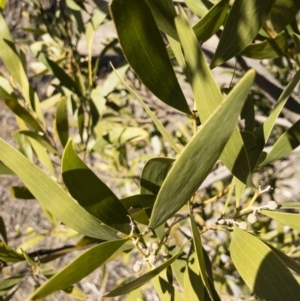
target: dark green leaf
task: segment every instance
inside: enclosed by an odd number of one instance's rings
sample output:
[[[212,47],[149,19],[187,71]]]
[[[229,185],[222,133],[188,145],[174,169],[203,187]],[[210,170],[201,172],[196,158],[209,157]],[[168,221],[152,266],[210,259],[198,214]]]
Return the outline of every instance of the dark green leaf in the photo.
[[[18,276],[14,276],[1,280],[0,283],[0,297],[3,296],[23,279],[25,277],[22,275],[16,275]]]
[[[0,216],[0,234],[2,237],[5,243],[7,243],[8,242],[7,237],[6,228],[4,222],[4,221],[1,215]]]
[[[124,198],[120,200],[123,205],[126,209],[127,210],[131,208],[151,208],[153,207],[156,196],[155,195],[143,194],[137,194],[139,195],[135,195],[128,197]]]
[[[269,13],[274,2],[274,0],[264,0],[266,1],[256,0],[249,1],[247,0],[239,0],[234,2],[231,9],[223,30],[220,40],[211,64],[211,69],[222,64],[233,57],[238,54],[248,46],[256,36]]]
[[[201,127],[192,140],[188,143],[175,162],[162,185],[157,197],[152,213],[149,228],[154,229],[166,221],[184,205],[193,195],[207,176],[215,163],[221,154],[225,145],[229,139],[236,125],[237,120],[254,78],[255,72],[250,70],[241,80],[211,116]],[[219,123],[222,119],[222,124]]]
[[[34,199],[34,197],[28,189],[24,186],[12,186],[10,189],[12,196],[19,199]]]
[[[30,300],[39,300],[59,290],[64,289],[77,282],[88,275],[100,266],[112,256],[127,240],[117,240],[103,243],[91,248],[80,255],[74,260],[45,283],[41,286],[30,296]]]
[[[282,34],[277,35],[274,39],[266,39],[265,41],[248,45],[240,54],[244,56],[256,59],[272,59],[277,57],[282,56],[286,53],[287,49],[287,39],[286,35],[282,33]]]
[[[80,233],[89,236],[106,240],[116,239],[118,237],[112,229],[100,224],[85,210],[56,183],[33,163],[31,162],[19,152],[2,139],[0,139],[0,160],[17,174],[20,179],[40,203],[43,207],[64,223]]]
[[[144,274],[138,278],[128,283],[122,285],[116,288],[103,296],[107,297],[111,297],[123,295],[128,293],[140,287],[149,281],[160,273],[164,270],[171,264],[181,255],[182,251],[181,249],[177,254],[173,256],[158,267]]]
[[[130,230],[128,213],[123,205],[115,195],[93,172],[75,153],[72,146],[72,140],[70,140],[65,148],[62,161],[62,173],[63,179],[70,193],[78,202],[86,210],[92,215],[105,224],[124,233],[130,234]]]
[[[291,273],[276,254],[265,244],[255,237],[235,226],[230,247],[231,257],[234,264],[240,274],[252,292],[253,291],[258,297],[268,301],[298,301],[300,294],[300,287],[298,283]]]
[[[162,101],[178,110],[190,115],[191,113],[186,100],[180,87],[168,56],[164,42],[154,19],[150,9],[144,0],[137,1],[135,0],[112,0],[110,8],[116,27],[119,39],[125,56],[128,62],[149,90]]]
[[[56,125],[56,129],[61,143],[63,147],[64,148],[68,141],[69,137],[69,127],[68,116],[67,105],[68,101],[67,97],[62,97],[58,104],[56,111],[56,120],[55,118]]]
[[[16,262],[23,261],[25,260],[24,256],[17,252],[11,248],[6,244],[4,242],[0,241],[0,260],[4,261],[5,262]]]
[[[278,33],[285,29],[285,28],[293,19],[299,11],[300,7],[300,2],[297,0],[275,0],[275,2],[272,8],[270,13],[270,17],[272,24],[274,28]]]
[[[152,194],[157,195],[162,184],[167,175],[167,174],[171,167],[174,161],[174,159],[168,158],[163,158],[159,157],[161,158],[154,158],[149,160],[145,165],[142,172],[141,177],[140,185],[141,187],[141,194]]]

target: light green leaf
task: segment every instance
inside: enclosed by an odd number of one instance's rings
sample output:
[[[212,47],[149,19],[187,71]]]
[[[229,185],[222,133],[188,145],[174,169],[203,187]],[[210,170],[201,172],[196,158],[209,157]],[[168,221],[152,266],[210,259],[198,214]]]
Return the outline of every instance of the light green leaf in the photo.
[[[170,301],[168,300],[180,301],[193,300],[191,299],[187,299],[185,300],[183,296],[178,292],[176,288],[160,276],[159,276],[152,278],[152,280],[151,281],[155,289],[155,290],[160,298],[161,301]]]
[[[146,273],[132,281],[128,283],[122,285],[109,292],[104,295],[106,297],[111,297],[123,295],[128,293],[140,287],[149,281],[163,271],[179,257],[183,251],[181,249],[177,254],[173,256],[158,267]]]
[[[300,145],[300,121],[299,119],[296,123],[295,122],[291,128],[290,128],[280,136],[280,138],[276,141],[271,150],[268,154],[266,158],[262,163],[261,166],[263,166],[281,158],[285,157],[287,155]]]
[[[278,221],[283,224],[288,226],[297,231],[300,231],[300,214],[293,213],[277,212],[267,210],[263,210],[260,212],[267,216]]]
[[[185,3],[192,12],[197,15],[201,17],[203,17],[208,11],[208,9],[203,2],[204,1],[192,0],[185,0]]]
[[[300,209],[300,202],[284,202],[280,203],[280,208],[285,209]]]
[[[287,49],[287,39],[286,34],[282,33],[278,35],[273,39],[266,39],[265,41],[258,43],[254,43],[247,46],[241,53],[242,56],[244,56],[256,59],[272,59],[277,57],[282,56],[286,53]]]
[[[15,175],[15,173],[10,169],[6,166],[0,161],[0,175]]]
[[[43,207],[64,223],[78,232],[85,235],[105,240],[116,239],[117,237],[113,230],[100,224],[57,184],[34,164],[2,139],[0,139],[0,160],[12,170],[14,171]]]
[[[180,8],[180,15],[176,18],[175,22],[186,59],[188,70],[191,80],[191,84],[196,104],[197,109],[199,113],[201,122],[205,122],[220,103],[222,102],[223,98],[218,86],[210,70],[203,54],[199,46],[195,36],[187,21],[184,11]],[[229,170],[241,181],[251,186],[252,184],[250,168],[246,152],[242,138],[237,128],[235,128],[232,135],[225,148],[220,158]],[[248,93],[249,89],[248,86],[247,90],[243,90],[243,94]]]
[[[80,255],[74,260],[45,283],[36,290],[27,300],[40,300],[45,297],[59,290],[64,289],[77,282],[88,275],[110,258],[127,240],[125,239],[123,240],[118,240],[102,243],[96,246],[91,248]]]
[[[5,7],[7,0],[0,0],[0,7],[2,11]]]
[[[112,0],[110,7],[112,16],[114,20],[122,49],[128,62],[149,90],[162,101],[178,110],[190,115],[191,113],[186,100],[180,87],[168,56],[164,42],[154,19],[150,9],[144,0],[137,1],[135,0]]]
[[[172,0],[146,0],[146,2],[150,8],[157,25],[159,29],[166,33],[168,35],[177,40],[178,40],[178,38],[174,23],[174,19],[176,15],[176,11]]]
[[[68,98],[66,97],[62,97],[57,106],[56,113],[56,120],[55,118],[56,125],[56,129],[62,146],[65,147],[68,141],[69,137],[69,131],[68,112],[67,108]]]
[[[269,116],[265,122],[258,128],[253,132],[256,136],[257,147],[253,149],[249,150],[248,155],[250,162],[251,168],[254,169],[257,163],[265,145],[271,133],[276,121],[284,106],[287,101],[300,80],[300,70],[298,70],[292,79],[283,91],[278,100],[274,108]]]
[[[5,262],[15,262],[24,261],[25,259],[23,255],[17,252],[11,248],[5,243],[2,241],[0,241],[0,260],[4,261]]]
[[[167,175],[167,174],[175,160],[170,158],[165,158],[160,157],[156,158],[153,158],[148,161],[145,165],[142,171],[140,183],[141,190],[141,194],[152,194],[157,195],[162,184]]]
[[[157,118],[156,116],[150,109],[147,105],[138,95],[123,79],[117,72],[114,68],[113,68],[120,80],[132,95],[140,104],[144,109],[150,117],[157,128],[164,138],[170,145],[176,153],[180,153],[180,149],[176,144],[172,137],[167,131],[165,128]]]
[[[18,276],[14,276],[1,280],[0,283],[0,297],[3,301],[7,299],[2,299],[1,297],[5,295],[7,293],[16,285],[22,281],[24,277],[23,275],[16,275]]]
[[[69,192],[86,211],[108,226],[125,233],[129,234],[130,230],[128,212],[119,200],[106,184],[101,181],[75,153],[72,146],[72,140],[70,140],[65,148],[62,160],[62,175],[64,182],[67,187]]]
[[[139,127],[131,127],[127,126],[129,127],[120,127],[118,128],[116,127],[110,130],[109,132],[99,139],[98,139],[93,147],[94,150],[100,150],[104,148],[105,146],[110,145],[116,145],[123,144],[129,142],[136,142],[145,139],[149,137],[149,133],[143,129]]]
[[[266,300],[267,301],[295,301],[299,300],[300,291],[300,287],[296,280],[288,269],[274,252],[266,245],[254,236],[242,230],[235,226],[234,228],[232,240],[230,246],[231,257],[234,264],[240,274],[247,285],[258,297]]]
[[[209,173],[222,152],[236,125],[238,116],[246,99],[247,93],[254,79],[255,71],[249,71],[241,80],[205,123],[201,127],[196,134],[180,154],[178,158],[175,162],[162,185],[157,197],[152,213],[150,221],[149,228],[154,229],[163,223],[175,213],[192,197]],[[222,124],[219,123],[222,119]]]
[[[240,0],[234,2],[231,9],[218,45],[214,56],[210,66],[213,68],[222,64],[233,57],[238,54],[248,46],[256,36],[269,13],[274,2],[274,0],[264,0],[266,1],[256,0],[249,1],[247,0]]]
[[[270,19],[274,28],[278,33],[285,29],[285,28],[293,19],[299,11],[300,7],[300,3],[299,1],[291,0],[275,0],[274,4],[270,12]]]

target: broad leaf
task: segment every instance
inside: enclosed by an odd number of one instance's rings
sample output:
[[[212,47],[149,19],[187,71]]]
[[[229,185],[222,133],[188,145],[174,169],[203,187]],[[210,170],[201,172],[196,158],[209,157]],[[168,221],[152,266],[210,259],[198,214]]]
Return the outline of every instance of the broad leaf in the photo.
[[[242,56],[244,56],[256,59],[272,59],[281,56],[285,55],[285,54],[287,50],[287,39],[286,35],[283,33],[278,35],[273,39],[266,39],[265,41],[258,43],[254,43],[247,46],[241,53]]]
[[[266,210],[262,210],[261,213],[283,224],[288,226],[297,231],[300,231],[300,214],[294,213],[277,212]]]
[[[135,195],[124,198],[120,200],[123,205],[127,210],[131,208],[151,208],[153,207],[156,196],[155,195],[147,194],[137,194],[139,195]]]
[[[231,257],[234,264],[240,274],[252,292],[253,291],[258,297],[268,301],[295,301],[299,300],[300,292],[300,287],[296,280],[288,269],[274,252],[265,244],[255,237],[235,226],[230,247]]]
[[[222,102],[223,98],[219,88],[210,70],[203,54],[198,44],[196,37],[190,27],[182,9],[180,9],[180,14],[175,21],[180,39],[184,52],[189,73],[191,80],[191,84],[196,105],[202,123],[206,121],[219,104]],[[246,152],[242,138],[237,128],[236,127],[220,158],[229,170],[241,181],[250,185],[252,185],[250,168]],[[246,89],[243,93],[248,93],[249,88]]]
[[[14,172],[16,173],[21,180],[41,204],[42,206],[65,224],[82,234],[93,237],[106,240],[116,239],[117,237],[113,230],[100,224],[56,183],[33,163],[8,144],[2,139],[0,139],[0,160]]]
[[[295,122],[291,128],[290,128],[280,136],[280,138],[276,141],[271,150],[268,154],[266,158],[262,163],[261,165],[265,165],[284,157],[294,150],[294,149],[300,145],[300,121]]]
[[[138,278],[128,283],[122,285],[116,288],[103,296],[107,297],[111,297],[123,295],[128,293],[140,287],[149,281],[160,273],[164,270],[170,265],[181,255],[182,251],[181,249],[177,254],[173,256],[158,267],[144,274]]]
[[[190,115],[191,113],[186,100],[180,87],[167,53],[165,45],[150,9],[144,0],[137,1],[135,0],[113,0],[110,5],[111,13],[115,23],[119,39],[125,56],[128,62],[149,90],[162,101],[178,110]]]
[[[130,221],[128,217],[128,212],[119,200],[106,184],[101,181],[94,173],[77,155],[73,149],[72,144],[72,140],[70,140],[65,148],[62,161],[62,177],[70,193],[86,211],[105,224],[115,229],[128,234],[130,233],[130,227],[129,225]]]
[[[60,271],[41,286],[30,296],[29,300],[39,300],[59,290],[64,289],[77,282],[88,275],[100,266],[112,256],[127,240],[117,240],[103,243],[91,248],[80,255],[64,268]]]
[[[220,40],[211,64],[211,69],[222,64],[233,57],[238,54],[248,46],[256,36],[269,13],[274,2],[274,0],[267,0],[263,1],[259,0],[254,0],[250,1],[246,0],[239,0],[234,2],[231,9],[223,30]]]
[[[170,168],[174,161],[174,159],[168,158],[164,158],[158,157],[160,158],[154,158],[149,160],[145,165],[142,172],[141,177],[140,185],[141,187],[141,194],[152,194],[157,195],[162,184]]]
[[[202,126],[189,143],[188,143],[175,162],[162,185],[157,197],[152,213],[149,228],[153,229],[165,222],[185,204],[193,195],[207,176],[215,163],[221,154],[233,131],[236,125],[237,120],[251,85],[254,79],[254,71],[249,71],[235,87],[228,96]],[[222,124],[219,123],[222,119]]]

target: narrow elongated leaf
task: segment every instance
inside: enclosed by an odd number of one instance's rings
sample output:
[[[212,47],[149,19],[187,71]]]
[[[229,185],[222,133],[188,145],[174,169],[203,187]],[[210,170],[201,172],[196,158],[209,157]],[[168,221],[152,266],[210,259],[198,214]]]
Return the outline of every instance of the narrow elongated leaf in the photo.
[[[137,1],[135,0],[113,0],[110,5],[111,11],[116,27],[119,39],[125,56],[128,62],[149,90],[162,101],[178,110],[190,115],[191,113],[186,100],[180,87],[170,61],[161,35],[149,7],[144,0]]]
[[[254,71],[250,71],[243,78],[216,110],[187,145],[176,160],[162,185],[157,197],[152,213],[149,228],[154,229],[163,223],[181,208],[193,195],[207,176],[215,163],[221,154],[225,145],[228,141],[236,125],[238,116],[246,99],[248,91],[254,79]],[[222,119],[222,124],[219,123]]]
[[[185,56],[191,80],[191,84],[198,112],[202,123],[206,121],[223,99],[221,92],[210,70],[203,54],[199,46],[195,35],[189,25],[186,17],[184,11],[180,8],[180,14],[175,21],[178,32]],[[244,145],[243,140],[237,128],[236,127],[220,158],[229,170],[241,181],[251,186],[252,184],[251,173],[246,151]],[[247,89],[244,93],[248,93]]]
[[[185,2],[188,7],[192,12],[201,17],[202,17],[207,13],[208,9],[204,4],[202,1],[194,0],[185,0]]]
[[[300,121],[297,121],[294,125],[281,135],[280,137],[275,143],[272,148],[270,152],[262,163],[261,166],[268,164],[273,161],[277,160],[284,157],[294,150],[294,149],[300,145]]]
[[[204,42],[216,33],[225,20],[227,15],[227,11],[229,6],[229,0],[222,0],[216,4],[192,27],[196,36],[198,41]]]
[[[123,79],[114,68],[113,68],[120,80],[132,95],[140,104],[144,109],[152,120],[155,125],[164,138],[170,145],[176,153],[180,153],[180,149],[176,144],[172,137],[167,131],[165,128],[157,118],[156,116],[150,109],[147,105],[139,96]]]
[[[164,270],[170,265],[181,255],[182,251],[181,249],[177,254],[173,256],[161,265],[158,267],[144,274],[140,277],[130,282],[120,286],[116,288],[103,296],[107,297],[111,297],[118,296],[129,293],[130,292],[140,287],[149,281],[160,273]]]
[[[3,239],[6,244],[8,242],[7,237],[6,227],[5,226],[4,221],[1,215],[0,216],[0,234],[2,237],[2,241]]]
[[[262,210],[261,212],[265,215],[280,222],[281,223],[290,227],[295,230],[300,231],[300,214],[290,213],[281,212],[277,212],[266,210]]]
[[[75,153],[72,146],[72,140],[70,140],[65,148],[62,161],[62,177],[70,193],[78,202],[86,210],[92,215],[105,224],[124,233],[130,234],[130,230],[128,212],[119,200],[106,184],[101,181]]]
[[[67,97],[63,97],[59,102],[56,111],[56,120],[55,118],[56,125],[56,129],[62,146],[65,147],[68,141],[69,137],[69,124],[68,119],[67,104],[68,100]]]
[[[1,280],[0,283],[0,297],[4,296],[10,290],[21,281],[24,277],[23,275],[16,275],[18,276],[14,276]]]
[[[287,39],[286,35],[283,33],[278,35],[273,39],[268,39],[262,42],[248,45],[241,53],[242,56],[244,56],[256,59],[272,59],[277,57],[282,56],[286,53],[287,49]]]
[[[140,186],[141,184],[141,194],[152,194],[157,195],[162,184],[170,168],[174,161],[174,159],[168,158],[163,158],[159,157],[161,158],[154,158],[149,160],[145,165],[142,172]]]
[[[274,4],[270,12],[270,19],[274,28],[278,33],[282,31],[293,19],[299,11],[300,7],[300,3],[299,1],[291,0],[275,0]]]
[[[161,30],[173,38],[178,40],[178,38],[177,33],[175,28],[174,19],[176,15],[176,11],[172,0],[146,0],[146,2],[150,8],[157,25],[160,30]]]
[[[235,226],[230,247],[231,257],[234,264],[240,274],[252,292],[253,291],[258,297],[268,301],[287,301],[285,300],[295,301],[299,300],[300,291],[300,287],[296,280],[288,269],[274,252],[265,244],[255,237],[242,230]]]
[[[253,132],[256,136],[256,140],[257,146],[249,151],[248,154],[249,159],[251,168],[254,169],[257,163],[265,145],[271,133],[277,119],[283,108],[293,91],[296,87],[300,79],[300,69],[295,74],[293,78],[286,87],[283,91],[278,100],[274,108],[269,116],[265,122],[258,128]]]
[[[234,2],[231,9],[223,30],[220,40],[211,64],[211,69],[225,62],[241,52],[243,50],[250,44],[257,34],[270,11],[275,0],[267,0],[263,1],[259,0],[254,0],[250,1],[246,0],[240,0]]]
[[[86,251],[79,256],[40,287],[32,294],[28,300],[39,300],[53,293],[58,290],[64,289],[77,282],[88,275],[100,266],[112,256],[127,240],[117,240],[113,241],[102,243]]]
[[[6,97],[4,100],[5,104],[19,117],[28,125],[37,131],[39,131],[43,132],[43,130],[40,123],[37,120],[25,107],[21,106],[16,98],[12,97]]]
[[[0,139],[0,160],[12,170],[14,171],[43,207],[64,223],[80,233],[89,236],[105,240],[116,239],[117,237],[113,230],[100,224],[57,184],[34,164],[2,139]]]
[[[1,162],[0,163],[0,175],[15,175],[15,173]]]
[[[17,252],[11,248],[5,243],[2,241],[0,241],[0,260],[4,261],[5,262],[15,262],[24,261],[25,259],[23,255]]]

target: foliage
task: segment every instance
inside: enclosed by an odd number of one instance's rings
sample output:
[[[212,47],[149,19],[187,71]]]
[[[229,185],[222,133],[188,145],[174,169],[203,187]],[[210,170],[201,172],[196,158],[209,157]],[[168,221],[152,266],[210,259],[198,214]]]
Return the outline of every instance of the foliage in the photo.
[[[259,300],[299,300],[299,263],[292,258],[300,256],[292,250],[297,248],[300,228],[299,201],[277,203],[271,199],[265,206],[259,203],[261,194],[270,190],[261,188],[253,175],[263,172],[272,162],[290,154],[300,143],[299,120],[282,133],[276,142],[270,143],[277,120],[300,80],[300,36],[295,19],[300,7],[295,1],[270,0],[266,1],[234,1],[222,0],[217,3],[188,0],[178,5],[169,0],[112,0],[110,6],[94,11],[85,26],[80,11],[86,9],[83,2],[70,0],[49,16],[36,0],[31,17],[42,23],[39,28],[27,28],[28,36],[27,45],[12,38],[4,18],[0,16],[0,54],[8,75],[0,73],[0,99],[15,114],[19,129],[14,133],[17,149],[0,139],[1,175],[16,174],[26,186],[13,188],[14,196],[21,198],[35,198],[40,204],[53,226],[52,233],[61,223],[73,230],[80,239],[77,245],[62,252],[51,251],[39,257],[37,252],[26,251],[41,239],[29,241],[26,248],[15,250],[9,246],[4,224],[0,222],[0,259],[5,266],[24,261],[31,268],[26,275],[14,274],[0,282],[0,300],[12,300],[21,283],[33,277],[37,287],[27,300],[39,300],[61,289],[77,298],[85,298],[84,294],[73,285],[118,255],[131,254],[135,261],[132,272],[137,277],[125,279],[121,285],[106,293],[106,298],[128,294],[128,300],[146,284],[150,282],[161,300],[220,300],[229,295],[246,300],[253,293]],[[255,123],[256,108],[262,103],[254,103],[252,95],[261,92],[252,86],[258,79],[254,70],[238,73],[239,80],[221,91],[211,70],[235,57],[241,61],[241,56],[270,61],[271,68],[275,58],[288,60],[290,80],[261,125]],[[130,67],[150,92],[166,105],[166,111],[171,107],[187,118],[184,141],[169,131],[137,91],[124,77],[129,67],[126,63],[112,71],[104,83],[97,82],[97,67],[109,49],[120,53],[116,40],[109,41],[95,62],[92,55],[92,43],[97,28],[110,19],[114,21],[123,53]],[[25,56],[27,50],[36,58],[32,76],[51,75],[52,81],[44,99],[40,99],[30,82]],[[199,189],[213,169],[216,174],[220,165],[226,166],[232,176],[231,183],[215,182],[216,194],[202,193]],[[101,158],[100,171],[111,173],[123,190],[119,193],[116,185],[107,186],[86,163],[93,156]],[[83,248],[87,249],[58,272],[47,269],[47,263],[60,256]],[[161,135],[165,156],[155,157],[147,153],[151,128],[155,128]],[[209,65],[200,45],[212,36],[221,33],[218,46]],[[145,129],[128,105],[134,97],[153,122]],[[82,60],[76,46],[81,34],[85,35],[88,47],[87,60]],[[179,80],[182,74],[191,87],[194,103],[190,104],[183,92]],[[192,27],[188,20],[187,13],[200,17]],[[141,162],[145,163],[138,182],[135,177]],[[50,113],[54,115],[53,128],[46,116]],[[130,150],[138,154],[136,159],[129,159]],[[44,275],[48,280],[42,283],[36,275]],[[265,146],[270,146],[270,152],[265,152]],[[244,123],[238,122],[240,115]]]

